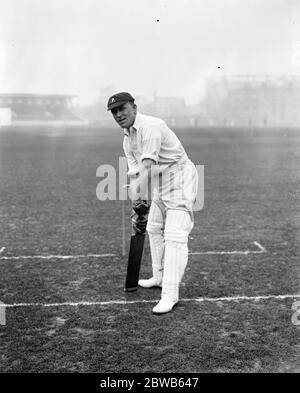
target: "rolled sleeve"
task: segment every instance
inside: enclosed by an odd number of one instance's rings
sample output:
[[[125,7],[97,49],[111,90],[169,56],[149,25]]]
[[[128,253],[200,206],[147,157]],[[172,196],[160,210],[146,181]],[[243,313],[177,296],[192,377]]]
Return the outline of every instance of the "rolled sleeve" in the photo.
[[[137,161],[132,152],[128,149],[126,141],[126,138],[124,138],[123,144],[123,148],[127,161],[129,172],[128,170],[128,175],[139,172],[139,166]]]
[[[156,126],[152,127],[148,127],[142,131],[142,153],[141,158],[142,162],[145,159],[149,159],[153,160],[157,165],[158,163],[159,153],[161,145],[161,130]]]

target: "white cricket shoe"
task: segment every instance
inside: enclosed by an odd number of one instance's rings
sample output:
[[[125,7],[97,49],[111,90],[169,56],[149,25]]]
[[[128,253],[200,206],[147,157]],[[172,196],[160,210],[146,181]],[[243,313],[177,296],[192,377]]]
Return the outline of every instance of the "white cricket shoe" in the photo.
[[[138,285],[144,288],[160,287],[162,286],[161,281],[159,284],[154,277],[149,278],[151,279],[142,279],[138,281]]]
[[[171,300],[168,296],[163,296],[162,298],[157,305],[153,308],[152,312],[155,314],[162,314],[170,312],[173,308],[178,302],[175,302]]]

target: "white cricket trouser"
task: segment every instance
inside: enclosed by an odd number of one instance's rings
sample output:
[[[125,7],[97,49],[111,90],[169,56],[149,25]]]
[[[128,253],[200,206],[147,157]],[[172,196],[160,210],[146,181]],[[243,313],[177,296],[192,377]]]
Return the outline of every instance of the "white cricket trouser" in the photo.
[[[188,160],[187,164],[174,166],[170,172],[170,176],[161,177],[167,181],[161,184],[155,191],[148,218],[147,230],[149,237],[152,261],[153,275],[157,283],[162,282],[162,296],[167,295],[176,303],[179,297],[179,286],[184,274],[188,259],[188,237],[193,227],[193,217],[192,206],[196,197],[198,182],[197,172],[195,166]]]
[[[148,218],[147,229],[149,240],[152,260],[152,264],[153,276],[157,283],[161,283],[163,275],[164,253],[165,244],[164,237],[164,227],[165,217],[166,213],[163,205],[160,205],[154,201],[153,201],[151,205],[149,214]]]

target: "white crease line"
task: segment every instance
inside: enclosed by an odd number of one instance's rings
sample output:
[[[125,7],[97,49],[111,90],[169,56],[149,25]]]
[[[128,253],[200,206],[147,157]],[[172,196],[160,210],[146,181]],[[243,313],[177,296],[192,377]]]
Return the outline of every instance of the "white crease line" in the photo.
[[[257,242],[255,240],[254,244],[260,249],[259,251],[255,250],[237,251],[209,251],[203,252],[190,252],[189,255],[240,255],[257,254],[267,253],[267,250]]]
[[[52,307],[61,307],[66,306],[70,307],[85,306],[98,306],[119,305],[151,303],[155,303],[159,301],[159,299],[154,299],[152,300],[139,300],[131,301],[123,300],[107,301],[103,302],[99,301],[90,302],[86,301],[76,302],[49,303],[27,303],[1,304],[2,307],[10,308],[33,307],[43,307],[47,308]],[[280,300],[291,299],[295,299],[300,298],[300,294],[296,294],[292,295],[286,294],[288,295],[273,295],[251,296],[222,297],[216,298],[208,298],[204,297],[200,298],[194,298],[188,299],[186,298],[180,299],[179,303],[184,302],[196,302],[200,303],[209,302],[219,302],[224,301],[228,302],[235,301],[256,301],[277,299]]]
[[[256,241],[254,241],[254,243],[257,247],[258,246],[259,249],[263,252],[267,252],[267,251],[261,244]]]
[[[53,259],[74,259],[91,258],[112,257],[116,257],[117,254],[98,254],[76,255],[44,255],[22,256],[0,256],[0,260],[11,260],[32,259],[42,259],[46,260]],[[267,250],[257,242],[255,240],[254,244],[259,248],[259,252],[258,250],[234,251],[210,251],[190,252],[189,255],[240,255],[257,254],[261,254],[267,252]],[[0,254],[6,248],[4,247],[0,250]]]
[[[5,247],[2,247],[0,250],[0,255],[5,249]]]
[[[86,255],[43,255],[23,256],[1,256],[0,259],[5,260],[9,260],[30,259],[47,259],[45,260],[54,259],[72,259],[93,258],[110,257],[114,257],[117,255],[115,254],[88,254]]]
[[[263,252],[261,251],[252,251],[249,250],[245,251],[216,251],[198,252],[192,252],[188,254],[190,255],[241,255],[256,254],[260,254]]]

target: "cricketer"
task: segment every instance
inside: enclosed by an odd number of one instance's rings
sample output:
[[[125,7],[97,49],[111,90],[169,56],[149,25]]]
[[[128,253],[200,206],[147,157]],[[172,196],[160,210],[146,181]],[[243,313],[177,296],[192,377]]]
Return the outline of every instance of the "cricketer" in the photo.
[[[128,164],[128,175],[132,178],[131,185],[131,197],[134,203],[140,208],[144,199],[149,201],[149,191],[150,193],[151,204],[147,223],[142,222],[140,230],[144,228],[148,232],[151,253],[153,277],[146,279],[139,279],[138,286],[145,288],[161,287],[161,298],[158,304],[152,310],[154,314],[161,314],[170,312],[179,300],[179,288],[188,260],[188,237],[194,225],[193,206],[197,195],[198,181],[198,174],[195,166],[188,157],[186,152],[175,133],[159,118],[144,115],[138,112],[134,97],[126,92],[121,92],[110,97],[106,109],[111,112],[115,120],[124,132],[123,148]],[[151,171],[158,180],[150,191],[149,189],[149,175]],[[139,231],[139,223],[137,219],[134,224]],[[143,211],[147,212],[147,203]],[[134,183],[138,181],[139,187]],[[135,191],[139,188],[139,192]]]

